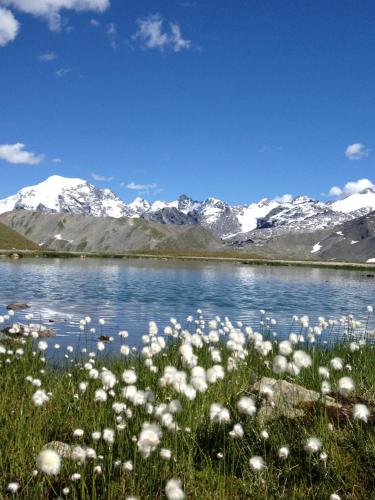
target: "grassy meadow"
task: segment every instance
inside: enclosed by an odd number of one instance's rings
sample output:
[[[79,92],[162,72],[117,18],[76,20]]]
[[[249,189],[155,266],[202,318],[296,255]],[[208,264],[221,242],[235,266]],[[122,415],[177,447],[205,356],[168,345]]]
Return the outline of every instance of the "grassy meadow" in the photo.
[[[36,250],[39,248],[37,244],[29,240],[28,240],[17,232],[0,222],[0,250],[15,250],[13,249],[21,250]]]
[[[288,340],[278,341],[275,322],[265,317],[253,328],[218,318],[207,322],[199,315],[181,324],[172,319],[164,332],[151,322],[149,333],[142,338],[143,346],[136,351],[126,344],[126,332],[120,332],[120,352],[114,352],[109,343],[98,341],[91,353],[85,346],[85,336],[89,334],[89,317],[82,321],[80,343],[61,351],[57,338],[30,342],[30,336],[36,337],[31,321],[22,336],[17,335],[17,325],[9,333],[18,339],[0,339],[0,498],[46,499],[369,499],[375,497],[375,346],[370,342],[371,335],[366,314],[361,323],[352,318],[342,318],[334,324],[321,318],[316,325],[310,325],[308,318],[294,318]],[[282,416],[266,421],[260,418],[260,409],[277,405],[271,385],[257,394],[250,387],[263,377],[284,380],[317,391],[321,397],[312,406],[299,406],[302,415],[293,418]],[[322,340],[324,332],[340,329],[347,340],[328,347]],[[331,395],[344,409],[328,412],[323,403],[323,393]],[[42,449],[56,450],[52,442],[61,442],[58,453],[51,451],[41,456]],[[15,320],[11,317],[2,317],[3,326]]]

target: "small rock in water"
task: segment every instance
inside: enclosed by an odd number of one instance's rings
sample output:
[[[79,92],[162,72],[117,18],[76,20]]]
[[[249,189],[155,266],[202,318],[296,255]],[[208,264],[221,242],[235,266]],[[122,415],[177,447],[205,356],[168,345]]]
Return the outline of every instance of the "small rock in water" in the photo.
[[[7,311],[8,310],[12,310],[14,311],[18,310],[22,310],[30,308],[30,306],[26,303],[16,302],[18,303],[13,303],[6,306]]]
[[[39,339],[43,338],[54,337],[57,333],[52,329],[46,326],[37,324],[31,324],[27,326],[20,323],[14,323],[13,325],[5,328],[0,331],[9,338],[18,339],[21,337],[27,336],[28,338],[32,338],[28,334],[29,330],[37,333]]]

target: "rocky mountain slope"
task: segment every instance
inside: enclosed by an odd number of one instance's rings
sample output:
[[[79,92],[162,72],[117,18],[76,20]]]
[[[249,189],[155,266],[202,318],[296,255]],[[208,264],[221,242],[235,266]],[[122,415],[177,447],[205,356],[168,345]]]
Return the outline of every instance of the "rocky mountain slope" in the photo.
[[[324,260],[357,260],[369,262],[375,262],[375,211],[368,214],[338,226],[327,236],[321,239],[315,244],[314,253],[317,258]]]
[[[62,251],[102,252],[112,252],[139,251],[153,249],[176,250],[197,250],[216,251],[222,248],[221,242],[216,239],[211,233],[201,226],[187,226],[164,225],[141,219],[128,218],[92,217],[86,215],[66,213],[66,214],[31,211],[19,209],[14,211],[5,213],[0,216],[1,222],[33,241],[42,249],[52,249]]]

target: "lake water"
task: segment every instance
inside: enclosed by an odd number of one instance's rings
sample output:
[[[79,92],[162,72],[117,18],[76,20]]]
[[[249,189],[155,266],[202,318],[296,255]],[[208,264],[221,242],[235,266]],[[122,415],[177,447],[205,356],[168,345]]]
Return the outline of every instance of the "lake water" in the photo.
[[[79,320],[88,315],[92,317],[92,326],[97,327],[99,333],[98,318],[107,320],[102,332],[114,336],[121,328],[129,331],[128,344],[139,346],[141,335],[147,333],[149,320],[155,320],[162,331],[171,317],[176,317],[182,324],[188,315],[195,315],[198,308],[202,309],[205,319],[210,319],[217,315],[255,327],[260,319],[259,309],[263,309],[278,322],[278,331],[282,334],[289,331],[292,315],[308,314],[313,321],[319,316],[335,318],[348,314],[365,317],[367,304],[374,304],[375,280],[368,277],[364,271],[344,271],[286,267],[251,266],[231,263],[212,263],[152,260],[111,260],[89,259],[85,260],[39,259],[22,259],[18,261],[0,260],[0,315],[6,313],[5,306],[11,302],[24,301],[31,305],[31,309],[17,313],[15,319],[22,322],[27,311],[34,313],[34,321],[40,317],[57,331],[60,345],[73,344],[80,338]],[[98,335],[94,335],[90,342],[96,342]]]

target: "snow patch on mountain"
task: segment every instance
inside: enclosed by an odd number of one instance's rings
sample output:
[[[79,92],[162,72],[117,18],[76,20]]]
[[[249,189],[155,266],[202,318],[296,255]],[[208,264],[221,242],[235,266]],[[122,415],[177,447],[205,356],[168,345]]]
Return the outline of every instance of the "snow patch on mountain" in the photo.
[[[315,244],[312,249],[310,253],[315,253],[319,252],[322,247],[322,246],[319,241],[318,243]]]
[[[270,201],[267,199],[263,199],[258,203],[254,203],[239,210],[237,214],[237,218],[241,227],[241,232],[248,232],[253,230],[257,228],[258,219],[262,218],[266,216],[274,209],[280,206],[280,203],[276,201]]]

